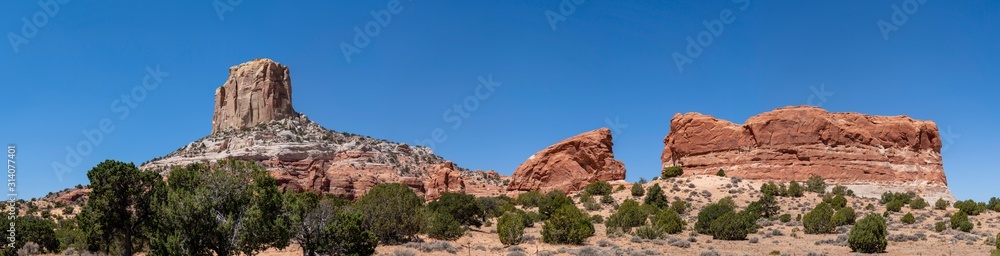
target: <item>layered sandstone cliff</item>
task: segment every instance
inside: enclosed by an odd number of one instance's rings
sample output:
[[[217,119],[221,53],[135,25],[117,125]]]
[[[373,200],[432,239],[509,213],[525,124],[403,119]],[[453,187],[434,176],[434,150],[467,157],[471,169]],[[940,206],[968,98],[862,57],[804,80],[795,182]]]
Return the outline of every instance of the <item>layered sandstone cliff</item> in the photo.
[[[250,127],[265,122],[292,117],[296,115],[291,103],[291,85],[288,67],[266,58],[258,59],[229,68],[229,77],[225,83],[216,90],[215,97],[216,103],[212,122],[213,126],[213,133],[228,129],[240,129]]]
[[[556,190],[561,190],[568,193],[578,191],[588,184],[600,181],[620,180],[625,178],[626,171],[624,165],[619,161],[615,159],[612,149],[613,145],[611,131],[605,127],[597,130],[591,131],[563,140],[536,153],[516,169],[507,188],[508,191],[523,191],[538,190],[545,192]]]
[[[683,166],[686,174],[713,174],[723,168],[729,176],[778,181],[804,180],[814,173],[833,183],[846,185],[862,196],[876,196],[886,191],[913,191],[931,199],[942,198],[955,201],[948,189],[940,152],[941,144],[937,127],[933,122],[917,120],[904,116],[874,116],[855,113],[832,113],[817,107],[786,107],[751,117],[741,125],[698,113],[676,114],[671,120],[670,131],[664,140],[665,146],[661,159],[663,166]]]

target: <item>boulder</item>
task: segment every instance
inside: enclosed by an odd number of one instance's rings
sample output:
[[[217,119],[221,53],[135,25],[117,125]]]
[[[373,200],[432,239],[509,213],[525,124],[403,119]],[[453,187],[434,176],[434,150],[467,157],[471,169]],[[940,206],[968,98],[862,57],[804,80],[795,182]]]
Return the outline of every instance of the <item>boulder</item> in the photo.
[[[546,148],[534,154],[516,169],[507,187],[507,191],[522,191],[539,190],[543,192],[558,190],[569,193],[579,191],[586,185],[600,181],[620,180],[625,178],[626,169],[622,163],[614,158],[612,149],[613,145],[611,131],[605,127],[571,137]]]

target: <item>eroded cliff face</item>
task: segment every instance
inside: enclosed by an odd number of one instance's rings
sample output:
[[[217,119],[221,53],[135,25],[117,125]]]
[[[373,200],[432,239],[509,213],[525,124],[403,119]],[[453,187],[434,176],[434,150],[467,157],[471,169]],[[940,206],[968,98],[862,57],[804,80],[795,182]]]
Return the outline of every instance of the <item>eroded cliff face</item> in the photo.
[[[212,123],[213,127],[213,133],[229,129],[240,129],[250,127],[262,123],[297,116],[291,104],[291,83],[288,67],[282,65],[269,59],[257,59],[230,68],[228,78],[224,84],[216,90],[215,97],[216,101]]]
[[[507,188],[508,191],[522,191],[539,190],[543,192],[558,190],[569,193],[578,191],[588,184],[601,181],[621,180],[625,178],[626,169],[622,163],[614,158],[612,148],[613,144],[611,132],[607,127],[574,136],[546,148],[536,153],[516,169]]]
[[[930,199],[942,198],[955,201],[948,189],[940,152],[941,144],[937,127],[933,122],[917,120],[904,116],[874,116],[855,113],[832,113],[817,107],[786,107],[751,117],[741,125],[698,113],[676,114],[671,120],[670,131],[664,140],[665,146],[661,159],[663,166],[683,166],[686,174],[713,174],[723,168],[729,176],[776,181],[806,180],[811,174],[818,174],[829,182],[849,186],[862,196],[877,196],[886,191],[914,191]]]

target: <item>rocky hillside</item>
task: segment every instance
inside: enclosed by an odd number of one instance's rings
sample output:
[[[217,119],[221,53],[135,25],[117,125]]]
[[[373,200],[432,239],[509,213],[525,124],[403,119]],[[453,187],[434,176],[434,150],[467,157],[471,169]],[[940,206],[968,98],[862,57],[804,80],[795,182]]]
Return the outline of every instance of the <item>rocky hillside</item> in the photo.
[[[819,175],[830,182],[848,186],[862,196],[878,197],[884,191],[913,191],[931,200],[942,198],[951,201],[955,200],[947,187],[940,150],[942,146],[937,127],[933,122],[917,120],[904,116],[874,116],[855,113],[832,113],[817,107],[786,107],[752,117],[740,125],[698,113],[676,114],[671,120],[670,130],[664,141],[665,146],[661,158],[663,166],[683,166],[685,171],[692,174],[712,174],[723,168],[727,174],[751,179],[784,181],[805,180],[812,174]]]

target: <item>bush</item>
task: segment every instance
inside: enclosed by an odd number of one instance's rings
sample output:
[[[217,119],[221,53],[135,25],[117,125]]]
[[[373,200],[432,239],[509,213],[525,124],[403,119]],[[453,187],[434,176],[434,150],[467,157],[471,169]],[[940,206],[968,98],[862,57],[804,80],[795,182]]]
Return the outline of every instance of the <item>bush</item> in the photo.
[[[1000,212],[1000,198],[995,197],[991,197],[988,202],[987,207],[987,209],[998,212]]]
[[[836,227],[846,225],[850,225],[855,223],[856,215],[855,211],[850,207],[843,207],[835,212],[831,220],[831,226]]]
[[[514,245],[520,242],[524,232],[525,226],[520,214],[508,213],[503,214],[498,220],[497,227],[497,233],[502,244],[507,245]]]
[[[734,212],[731,211],[724,214],[712,222],[710,228],[713,238],[713,239],[724,240],[745,240],[749,230],[748,226],[753,224],[747,223],[745,218]]]
[[[618,208],[618,210],[608,218],[607,225],[608,229],[619,228],[624,232],[629,232],[631,228],[640,226],[646,223],[647,214],[639,205],[635,200],[625,200]]]
[[[772,181],[767,182],[769,183],[762,184],[761,189],[760,187],[760,192],[765,196],[771,195],[772,196],[779,196],[781,195],[781,191],[779,187]]]
[[[970,199],[965,201],[959,201],[955,202],[953,206],[961,211],[966,213],[967,215],[971,215],[973,216],[978,215],[985,210],[986,206],[985,204],[980,204]]]
[[[929,204],[921,197],[916,197],[915,199],[911,200],[910,204],[910,208],[914,210],[918,210],[926,208]]]
[[[908,212],[908,213],[904,215],[901,219],[901,222],[905,224],[914,224],[916,220],[915,219],[914,215],[912,213]]]
[[[967,214],[963,212],[959,211],[954,214],[950,217],[951,228],[954,229],[958,229],[961,223],[965,222],[969,222]]]
[[[967,221],[959,224],[959,228],[958,229],[964,232],[969,232],[973,229],[974,225],[971,222]]]
[[[806,182],[806,189],[809,191],[817,193],[824,193],[825,191],[826,184],[822,177],[818,175],[813,174],[810,177]]]
[[[682,200],[677,200],[673,202],[672,202],[670,206],[670,208],[679,214],[684,214],[689,206],[690,205],[686,202]]]
[[[666,209],[659,212],[652,217],[651,216],[651,221],[654,226],[664,232],[671,234],[677,234],[683,231],[686,225],[685,221],[680,217],[678,213],[671,209]]]
[[[615,203],[615,199],[610,195],[605,195],[601,197],[601,203],[606,204],[613,204]]]
[[[671,178],[680,176],[684,173],[681,166],[670,166],[672,167],[667,167],[663,168],[661,177],[665,179],[667,178]]]
[[[325,228],[325,239],[321,243],[325,242],[326,252],[339,252],[348,255],[371,255],[375,253],[375,249],[378,244],[378,238],[376,234],[365,228],[364,223],[365,216],[359,213],[348,210],[343,210],[336,214],[333,220]]]
[[[465,231],[460,222],[451,215],[443,212],[429,210],[424,212],[427,218],[425,219],[423,233],[427,234],[431,238],[443,240],[454,240],[459,238]]]
[[[603,216],[596,214],[595,214],[591,216],[591,222],[593,223],[597,223],[599,224],[604,222],[604,220]]]
[[[584,188],[584,193],[591,195],[608,195],[612,193],[613,188],[611,184],[606,181],[598,181],[598,182],[586,185]]]
[[[718,203],[713,203],[706,206],[699,213],[695,225],[695,229],[698,233],[705,234],[712,234],[711,230],[711,226],[714,221],[720,217],[726,214],[734,211],[732,206],[723,203],[717,202]]]
[[[828,204],[824,203],[820,203],[817,207],[805,215],[803,218],[804,233],[809,234],[818,234],[831,233],[834,231],[834,227],[831,222],[831,219],[834,212]]]
[[[419,197],[407,186],[396,183],[383,183],[375,186],[354,203],[354,208],[365,217],[365,225],[378,236],[381,242],[387,244],[394,244],[409,241],[421,228],[421,216],[415,213],[422,207],[424,200]]]
[[[572,205],[563,205],[548,218],[543,225],[541,233],[543,237],[543,242],[551,244],[582,244],[583,240],[594,235],[594,227],[587,215]]]
[[[542,199],[539,203],[538,208],[539,208],[538,212],[547,218],[557,210],[565,205],[574,205],[573,200],[565,195],[562,191],[558,190],[554,190],[547,193]]]
[[[517,210],[516,212],[519,216],[522,222],[523,226],[528,227],[533,227],[535,222],[540,221],[541,219],[541,215],[535,212],[528,212],[521,210]]]
[[[797,182],[792,180],[789,184],[787,191],[789,197],[801,197],[804,195],[802,186]]]
[[[764,195],[759,200],[752,203],[747,207],[747,211],[749,211],[761,217],[767,218],[771,218],[776,215],[780,211],[780,207],[776,201],[774,196],[770,195]]]
[[[947,222],[943,221],[940,221],[935,223],[935,227],[934,230],[939,233],[942,232],[947,229]]]
[[[886,204],[893,201],[900,201],[904,204],[909,204],[912,199],[916,196],[915,192],[909,192],[904,193],[900,192],[885,192],[883,193],[879,202],[881,204]]]
[[[442,214],[450,215],[453,219],[457,221],[462,225],[481,227],[484,212],[474,195],[472,195],[447,192],[442,194],[440,198],[427,204],[429,210]]]
[[[835,209],[840,209],[846,206],[847,202],[846,198],[842,195],[836,195],[831,201],[831,206]]]
[[[948,202],[940,198],[936,201],[934,208],[938,210],[946,210],[949,204]]]
[[[637,183],[638,184],[634,184],[631,189],[631,195],[634,197],[641,197],[645,195],[645,190],[642,185]]]
[[[846,187],[841,185],[837,185],[832,188],[831,191],[832,194],[840,196],[854,196],[854,192]]]
[[[644,204],[652,205],[662,209],[663,208],[668,207],[668,200],[659,184],[654,184],[647,190],[647,194],[644,199]]]
[[[543,200],[544,196],[537,190],[533,190],[522,194],[518,196],[516,200],[516,204],[521,205],[526,208],[538,207]]]
[[[651,225],[644,225],[639,227],[635,230],[633,234],[639,238],[648,239],[659,239],[663,237],[664,233],[662,230]]]
[[[876,214],[869,214],[857,222],[851,230],[848,239],[849,246],[853,251],[861,253],[880,253],[885,251],[887,245],[887,241],[886,237],[887,233],[886,220]]]
[[[893,212],[900,212],[902,207],[904,204],[904,202],[900,200],[895,200],[888,202],[886,205],[887,210]]]
[[[723,169],[719,169],[719,170],[716,174],[717,176],[722,177],[726,177],[726,175]]]
[[[601,208],[600,204],[598,204],[596,200],[590,194],[584,193],[580,196],[579,201],[584,207],[587,211],[593,211],[600,210]]]
[[[619,185],[619,186],[615,188],[614,192],[616,192],[621,191],[625,189],[625,186],[623,185]]]
[[[780,215],[779,219],[782,223],[786,223],[791,221],[792,218],[791,215],[786,213],[787,214],[784,214]]]

